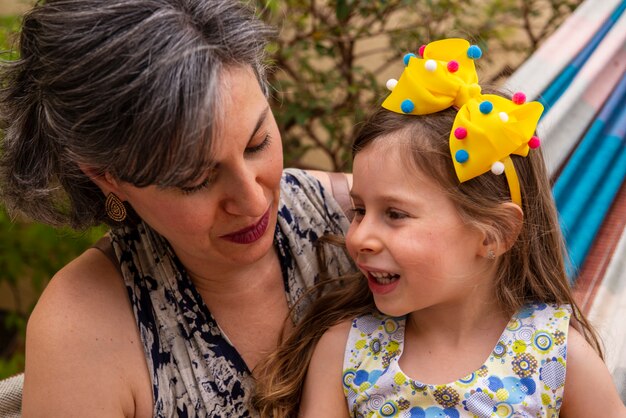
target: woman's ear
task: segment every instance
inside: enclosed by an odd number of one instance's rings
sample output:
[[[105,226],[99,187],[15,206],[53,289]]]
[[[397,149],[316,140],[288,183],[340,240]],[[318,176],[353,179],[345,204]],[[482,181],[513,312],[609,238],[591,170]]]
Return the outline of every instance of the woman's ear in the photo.
[[[505,215],[499,218],[503,223],[494,228],[500,233],[501,239],[493,236],[491,231],[485,231],[483,240],[479,255],[489,259],[493,259],[500,256],[506,252],[514,245],[520,234],[523,224],[523,210],[516,204],[511,202],[507,202],[500,205]]]
[[[115,194],[122,200],[127,200],[124,194],[119,186],[119,182],[108,172],[102,173],[98,170],[91,166],[80,164],[79,165],[80,170],[95,184],[99,187],[105,196],[111,193]]]

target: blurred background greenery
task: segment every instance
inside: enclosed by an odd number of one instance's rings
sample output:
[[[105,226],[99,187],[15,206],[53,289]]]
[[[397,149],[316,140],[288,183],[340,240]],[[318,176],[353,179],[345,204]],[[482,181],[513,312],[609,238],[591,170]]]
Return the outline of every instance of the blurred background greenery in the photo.
[[[260,16],[280,29],[280,34],[270,51],[275,70],[270,75],[273,91],[270,99],[283,137],[286,166],[332,170],[349,170],[350,145],[358,125],[384,96],[386,79],[399,76],[402,68],[401,57],[407,52],[415,52],[421,44],[446,37],[456,36],[468,38],[487,51],[479,67],[483,83],[498,85],[514,72],[583,0],[256,0]],[[88,247],[104,233],[105,227],[79,232],[57,229],[11,216],[0,205],[0,379],[24,370],[24,336],[26,321],[40,293],[57,270]],[[2,0],[0,7],[0,49],[3,59],[17,59],[15,49],[22,11],[28,7],[29,0]]]

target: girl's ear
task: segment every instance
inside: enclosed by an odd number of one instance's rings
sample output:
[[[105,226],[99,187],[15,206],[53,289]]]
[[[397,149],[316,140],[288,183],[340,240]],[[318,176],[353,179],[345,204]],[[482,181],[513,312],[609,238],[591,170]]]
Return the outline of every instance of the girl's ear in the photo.
[[[489,232],[485,232],[485,237],[480,251],[480,255],[486,258],[492,258],[499,257],[507,251],[514,245],[518,238],[522,228],[524,215],[522,209],[516,204],[512,202],[507,202],[500,205],[505,215],[500,218],[502,224],[497,226],[497,229],[501,235],[501,240],[494,237]]]
[[[523,211],[521,207],[515,203],[511,202],[507,202],[502,204],[504,209],[510,215],[506,218],[510,220],[506,226],[505,235],[505,243],[506,247],[504,252],[509,250],[514,245],[518,238],[521,232],[524,220],[524,215]]]
[[[80,170],[95,184],[99,187],[105,196],[110,193],[114,193],[122,200],[126,200],[126,197],[122,191],[119,186],[119,182],[108,172],[102,173],[94,168],[83,164],[79,164]]]

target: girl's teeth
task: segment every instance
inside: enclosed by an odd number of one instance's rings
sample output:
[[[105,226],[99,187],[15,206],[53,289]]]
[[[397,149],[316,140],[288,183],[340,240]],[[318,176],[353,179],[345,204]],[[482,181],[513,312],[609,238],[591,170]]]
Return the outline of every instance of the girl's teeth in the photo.
[[[396,274],[377,272],[370,272],[371,276],[375,279],[377,283],[382,284],[388,284],[400,277]]]

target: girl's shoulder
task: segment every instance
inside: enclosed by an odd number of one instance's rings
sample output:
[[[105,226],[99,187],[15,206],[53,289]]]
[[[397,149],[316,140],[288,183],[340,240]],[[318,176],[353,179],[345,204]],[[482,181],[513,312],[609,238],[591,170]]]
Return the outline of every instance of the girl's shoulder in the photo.
[[[572,314],[572,309],[570,305],[566,304],[561,305],[553,303],[532,303],[522,306],[512,317],[508,327],[519,325],[548,326],[557,326],[560,322],[560,327],[565,326],[567,327]]]
[[[567,361],[567,371],[561,413],[561,417],[585,417],[594,416],[626,418],[626,407],[620,397],[607,366],[599,355],[592,347],[581,333],[571,326],[568,338]]]

